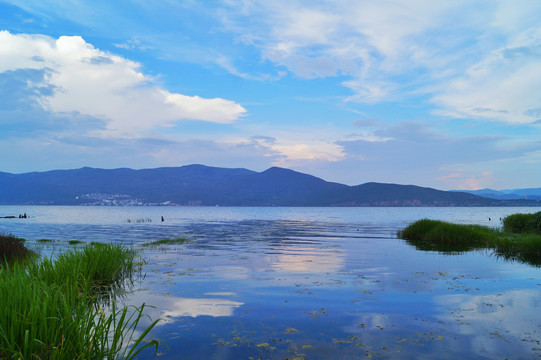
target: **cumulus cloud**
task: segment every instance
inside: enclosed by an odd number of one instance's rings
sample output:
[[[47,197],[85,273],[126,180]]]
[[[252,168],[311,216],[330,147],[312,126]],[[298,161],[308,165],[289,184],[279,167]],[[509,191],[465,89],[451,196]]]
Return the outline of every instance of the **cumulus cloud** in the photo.
[[[39,83],[28,82],[28,87],[52,89],[48,92],[34,95],[43,108],[53,113],[69,113],[98,118],[105,122],[105,128],[97,132],[101,136],[136,136],[142,132],[159,127],[170,126],[177,121],[187,119],[226,124],[233,122],[245,114],[246,110],[240,105],[232,101],[219,98],[210,99],[173,93],[156,85],[153,79],[143,74],[138,63],[97,49],[78,36],[63,36],[57,39],[39,35],[12,34],[6,31],[0,31],[0,73],[25,69],[44,71],[44,76]]]

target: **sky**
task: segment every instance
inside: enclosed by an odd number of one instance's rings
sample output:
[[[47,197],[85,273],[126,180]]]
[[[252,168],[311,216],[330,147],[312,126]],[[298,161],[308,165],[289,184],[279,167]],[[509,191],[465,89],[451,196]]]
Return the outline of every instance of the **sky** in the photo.
[[[141,169],[195,164],[262,171],[275,165],[350,185],[374,182],[420,185],[445,190],[501,189],[541,187],[541,1],[533,0],[286,0],[114,0],[26,0],[0,0],[0,153],[0,172],[20,173],[84,167]]]

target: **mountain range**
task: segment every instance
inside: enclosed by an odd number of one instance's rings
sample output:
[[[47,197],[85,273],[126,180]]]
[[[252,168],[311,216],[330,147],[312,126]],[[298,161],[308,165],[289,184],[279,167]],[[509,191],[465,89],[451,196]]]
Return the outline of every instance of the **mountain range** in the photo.
[[[386,184],[373,182],[352,186],[331,182],[306,174],[283,168],[273,167],[261,172],[239,168],[235,169],[192,165],[185,166],[136,170],[126,168],[114,169],[103,169],[84,167],[79,169],[15,174],[0,172],[0,204],[83,205],[169,205],[240,206],[495,206],[518,205],[540,205],[539,201],[525,200],[498,200],[463,192],[445,191],[411,185]]]
[[[501,190],[485,189],[469,191],[464,191],[469,193],[485,197],[494,199],[507,200],[520,199],[541,200],[541,188],[526,188],[524,189],[513,189]]]

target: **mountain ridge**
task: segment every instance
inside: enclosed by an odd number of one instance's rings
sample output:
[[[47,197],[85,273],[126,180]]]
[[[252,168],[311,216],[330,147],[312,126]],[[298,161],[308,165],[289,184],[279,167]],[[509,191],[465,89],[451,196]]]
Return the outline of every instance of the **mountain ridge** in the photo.
[[[315,176],[280,167],[272,167],[261,172],[240,168],[224,168],[193,164],[177,167],[165,167],[135,170],[127,168],[107,169],[84,167],[77,169],[15,174],[0,172],[0,204],[93,205],[158,205],[253,206],[484,206],[539,205],[539,202],[522,200],[496,200],[464,192],[446,191],[412,185],[389,184],[373,182],[352,186],[327,181]]]

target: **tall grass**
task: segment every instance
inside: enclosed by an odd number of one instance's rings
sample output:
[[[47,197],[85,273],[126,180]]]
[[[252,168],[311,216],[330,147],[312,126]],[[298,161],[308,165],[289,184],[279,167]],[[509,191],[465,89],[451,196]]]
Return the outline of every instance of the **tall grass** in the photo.
[[[518,233],[541,234],[541,211],[533,214],[516,214],[510,215],[503,219],[503,230],[507,232]]]
[[[144,305],[140,307],[117,307],[114,297],[110,298],[109,306],[104,310],[103,294],[121,287],[134,271],[135,252],[118,245],[108,244],[104,246],[87,246],[80,250],[70,250],[59,255],[56,260],[46,259],[27,264],[15,263],[0,268],[0,359],[130,359],[146,348],[153,347],[157,348],[160,340],[142,341],[156,324],[157,320],[151,323],[140,335],[136,335],[136,328],[144,316]]]
[[[16,260],[21,260],[35,255],[32,251],[26,248],[24,244],[25,240],[8,234],[0,234],[0,266],[4,262],[9,263]]]
[[[420,250],[432,250],[446,252],[460,252],[483,249],[490,250],[497,256],[510,260],[520,261],[537,266],[541,266],[541,235],[531,234],[520,234],[502,231],[484,226],[455,224],[436,220],[422,219],[411,224],[396,234],[403,239]]]

